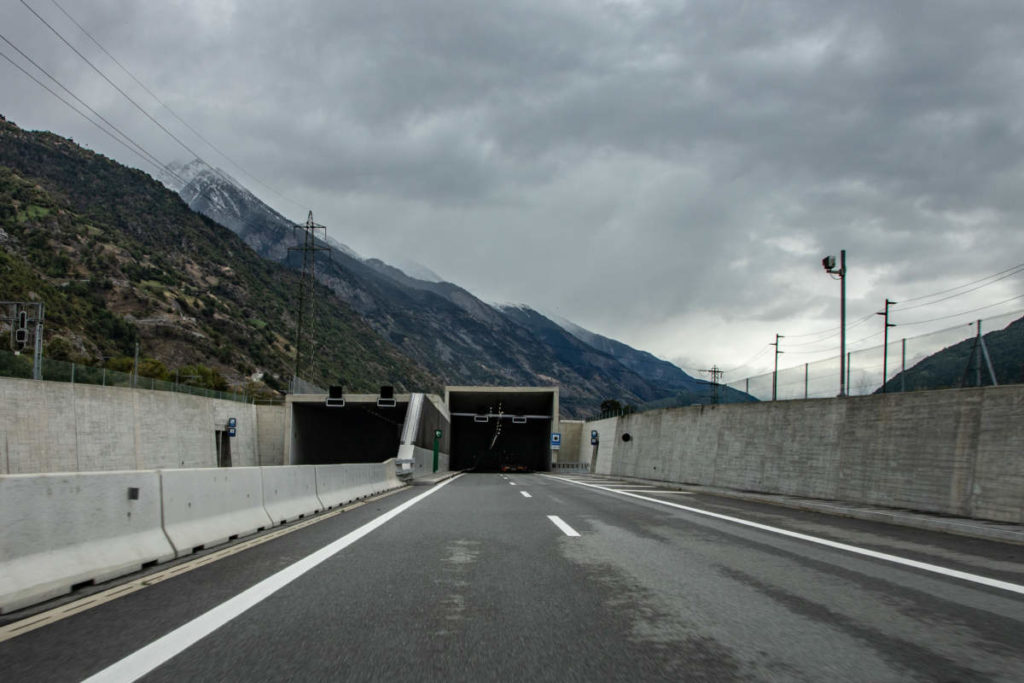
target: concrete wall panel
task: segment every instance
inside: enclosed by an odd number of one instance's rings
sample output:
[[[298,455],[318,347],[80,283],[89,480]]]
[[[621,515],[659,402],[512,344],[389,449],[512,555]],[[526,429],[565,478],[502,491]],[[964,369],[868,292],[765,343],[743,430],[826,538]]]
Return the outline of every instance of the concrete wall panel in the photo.
[[[596,471],[600,473],[885,506],[1011,522],[1024,522],[1024,386],[905,393],[836,399],[692,407],[652,411],[618,418],[617,426],[607,420],[588,423],[583,430],[600,429],[602,441]],[[605,434],[614,430],[616,438],[608,444]],[[621,441],[623,432],[631,434],[631,441]]]
[[[196,547],[218,545],[234,537],[247,535],[272,526],[272,521],[263,506],[262,468],[211,468],[188,470],[164,470],[160,472],[163,500],[164,528],[178,556],[187,555]]]
[[[304,466],[261,467],[262,474],[263,505],[267,513],[275,524],[282,524],[317,512],[325,507],[317,495],[317,487],[315,467]]]
[[[172,559],[175,553],[161,527],[160,484],[157,472],[75,473],[0,476],[0,590],[0,614],[70,592],[72,586],[88,581],[100,582],[139,570],[144,563]]]
[[[324,506],[328,508],[346,504],[402,485],[395,473],[395,465],[393,459],[383,463],[361,463],[315,466],[316,473],[317,493]]]
[[[256,465],[259,461],[256,407],[248,404],[170,392],[6,378],[0,378],[0,431],[5,437],[0,473],[32,473],[199,467],[216,467],[215,430],[224,429],[228,417],[236,417],[238,436],[231,440],[232,464],[236,466]]]
[[[257,426],[257,464],[264,466],[278,466],[284,464],[285,405],[255,405],[255,411]]]

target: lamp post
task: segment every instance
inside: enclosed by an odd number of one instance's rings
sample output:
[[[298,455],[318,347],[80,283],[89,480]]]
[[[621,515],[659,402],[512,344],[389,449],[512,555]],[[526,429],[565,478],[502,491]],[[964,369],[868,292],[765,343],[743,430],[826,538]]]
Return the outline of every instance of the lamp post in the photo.
[[[846,381],[846,296],[846,271],[845,250],[840,251],[840,264],[837,270],[835,257],[830,255],[821,260],[826,273],[833,275],[837,275],[841,283],[841,304],[840,309],[841,319],[840,338],[841,342],[840,357],[840,397],[845,396],[847,392]]]

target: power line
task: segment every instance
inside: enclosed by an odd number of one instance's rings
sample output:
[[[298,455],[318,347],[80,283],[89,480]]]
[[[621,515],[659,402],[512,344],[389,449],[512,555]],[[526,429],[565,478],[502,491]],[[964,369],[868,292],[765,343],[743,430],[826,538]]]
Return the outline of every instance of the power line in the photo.
[[[124,141],[120,140],[101,127],[102,130],[133,152],[158,168],[178,177],[158,159],[93,108],[65,86],[55,77],[12,42],[5,36],[0,33],[0,38],[19,54],[75,100],[91,112],[122,137]],[[16,64],[14,65],[35,80],[30,74]],[[40,82],[36,81],[41,87],[47,87]],[[126,142],[133,146],[137,149],[131,149]],[[14,62],[8,57],[8,61]]]
[[[996,303],[984,306],[950,315],[906,323],[900,323],[901,326],[910,326],[954,318],[971,313],[995,307],[1009,302],[1024,298],[1024,294],[1022,294]]]
[[[122,145],[129,151],[143,159],[147,163],[154,164],[158,168],[162,168],[161,164],[153,162],[102,126],[72,104],[9,57],[6,53],[0,52],[0,57],[2,57],[44,89],[116,142]]]
[[[820,343],[825,341],[840,334],[840,328],[833,328],[830,334],[816,339],[788,345],[790,347],[801,347]],[[847,331],[865,323],[873,318],[874,314],[869,314],[847,325]],[[813,333],[798,335],[791,335],[794,337],[801,337],[808,336]]]
[[[899,310],[904,311],[932,305],[958,297],[985,287],[1024,271],[1024,263],[1008,270],[1012,272],[1003,271],[987,278],[963,285],[958,288],[954,288],[946,291],[953,291],[984,280],[991,280],[977,286],[936,300],[905,307],[900,307]],[[994,277],[996,279],[989,279]]]
[[[118,86],[76,48],[56,29],[39,14],[24,0],[19,1],[66,45],[108,83],[150,120],[194,157],[202,160],[201,156],[182,141],[158,121]]]
[[[291,199],[257,177],[204,136],[180,116],[116,58],[56,0],[50,1],[105,54],[127,75],[175,118],[198,138],[247,176],[282,199],[300,208],[305,208],[305,206]]]
[[[952,288],[914,297],[903,299],[903,303],[907,303],[944,294],[958,290],[971,285],[979,283],[994,277],[1002,275],[1011,271],[1018,271],[1024,268],[1024,262],[985,277]]]

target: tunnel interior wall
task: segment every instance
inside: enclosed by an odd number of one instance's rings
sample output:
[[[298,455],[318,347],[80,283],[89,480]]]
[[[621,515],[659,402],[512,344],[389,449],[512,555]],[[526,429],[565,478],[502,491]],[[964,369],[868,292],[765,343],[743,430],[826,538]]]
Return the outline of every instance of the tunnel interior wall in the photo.
[[[434,433],[436,429],[442,429],[442,438],[439,444],[439,452],[444,453],[450,453],[451,435],[451,425],[446,410],[437,397],[425,394],[419,424],[414,441],[415,446],[433,451]]]
[[[452,423],[451,470],[473,469],[480,471],[499,471],[504,464],[514,468],[520,466],[532,471],[544,471],[550,468],[550,448],[549,444],[551,425],[550,420],[531,420],[525,424],[514,424],[509,420],[502,420],[500,433],[495,440],[496,418],[484,423],[475,423],[472,417],[454,417]]]
[[[292,407],[292,431],[291,464],[304,465],[381,462],[397,455],[401,439],[401,434],[408,406],[402,403],[394,408],[379,408],[374,404],[350,403],[343,407],[327,407],[322,404],[295,403]]]

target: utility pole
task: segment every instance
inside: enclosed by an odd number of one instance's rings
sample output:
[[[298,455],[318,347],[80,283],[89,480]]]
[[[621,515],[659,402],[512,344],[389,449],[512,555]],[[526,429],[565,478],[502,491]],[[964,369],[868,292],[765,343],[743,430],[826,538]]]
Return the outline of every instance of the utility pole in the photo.
[[[778,356],[782,353],[779,349],[779,339],[784,338],[782,335],[776,334],[776,340],[769,345],[775,346],[774,363],[774,367],[772,379],[772,401],[776,401],[777,395],[777,384],[778,362]]]
[[[304,369],[311,367],[315,342],[314,318],[315,308],[314,296],[315,288],[315,270],[316,252],[321,251],[329,251],[329,247],[317,245],[317,231],[323,231],[323,237],[326,241],[326,226],[315,223],[313,219],[313,212],[309,211],[306,224],[293,226],[294,230],[303,230],[303,245],[299,247],[289,247],[289,251],[298,251],[302,253],[303,262],[300,280],[297,313],[295,363],[294,376],[299,377]],[[304,359],[303,350],[307,343],[309,348],[308,355]]]
[[[895,327],[896,325],[889,322],[889,307],[897,303],[886,298],[885,303],[885,307],[883,312],[878,312],[875,314],[884,316],[883,361],[882,393],[887,393],[887,365],[888,343],[888,331],[890,327]]]
[[[840,268],[835,269],[835,256],[827,256],[821,261],[826,272],[831,275],[838,275],[841,285],[841,321],[840,338],[841,342],[840,357],[840,388],[839,397],[847,395],[847,374],[845,366],[846,358],[846,277],[847,272],[845,254],[845,250],[840,251]]]
[[[714,405],[718,404],[718,395],[719,379],[724,375],[724,371],[720,370],[717,365],[713,365],[711,369],[704,369],[700,372],[710,373],[712,384],[712,404]]]

